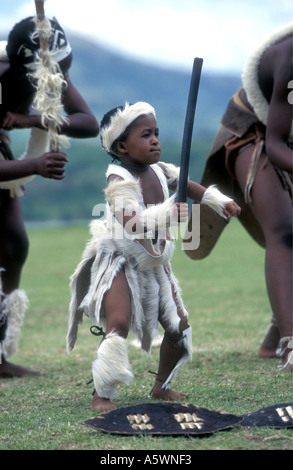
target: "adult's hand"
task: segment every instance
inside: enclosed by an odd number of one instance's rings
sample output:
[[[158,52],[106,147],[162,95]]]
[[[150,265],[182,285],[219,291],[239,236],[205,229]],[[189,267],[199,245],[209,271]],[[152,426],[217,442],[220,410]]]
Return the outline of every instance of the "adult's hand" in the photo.
[[[6,130],[18,129],[22,129],[36,127],[40,128],[41,127],[41,121],[39,116],[37,115],[27,115],[10,112],[7,112],[3,120],[1,127]]]
[[[56,153],[48,152],[43,155],[35,159],[36,164],[37,166],[36,170],[36,174],[46,178],[50,178],[58,180],[63,179],[65,175],[65,165],[68,160],[64,152],[60,152]]]

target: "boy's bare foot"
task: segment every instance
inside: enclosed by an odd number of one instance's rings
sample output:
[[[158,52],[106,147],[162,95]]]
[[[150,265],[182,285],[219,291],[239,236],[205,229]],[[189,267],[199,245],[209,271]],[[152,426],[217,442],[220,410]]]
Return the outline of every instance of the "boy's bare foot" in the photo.
[[[177,392],[170,389],[162,389],[162,382],[158,381],[156,381],[152,391],[151,393],[151,397],[155,399],[158,399],[170,401],[184,400],[188,395],[181,392]]]
[[[117,409],[117,407],[114,403],[109,400],[111,399],[101,398],[99,397],[95,391],[92,402],[90,406],[91,409],[98,412],[108,412]]]
[[[42,375],[40,372],[36,371],[20,366],[4,361],[1,365],[0,363],[0,378],[11,378],[16,377],[33,376],[37,376]]]
[[[266,335],[261,345],[258,353],[259,357],[266,358],[273,358],[277,357],[276,352],[279,343],[280,337],[279,331],[277,325],[272,322],[269,327]]]

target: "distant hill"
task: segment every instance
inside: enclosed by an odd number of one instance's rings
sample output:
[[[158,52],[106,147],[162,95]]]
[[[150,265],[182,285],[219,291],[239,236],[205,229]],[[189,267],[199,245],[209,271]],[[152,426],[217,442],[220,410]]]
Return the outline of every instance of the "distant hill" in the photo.
[[[172,69],[161,68],[141,62],[136,61],[108,50],[77,36],[73,35],[70,39],[74,53],[74,58],[71,73],[72,80],[80,88],[100,120],[104,113],[110,109],[125,102],[148,101],[155,107],[158,117],[161,135],[163,139],[181,140],[184,123],[192,66],[190,63],[190,73]],[[228,100],[240,84],[240,76],[216,75],[205,72],[205,61],[203,66],[196,113],[195,130],[200,135],[207,135],[214,134],[218,126],[220,118]],[[194,56],[196,57],[196,44]]]
[[[163,150],[162,160],[171,161],[176,164],[180,164],[180,154],[192,65],[189,72],[161,68],[120,55],[74,34],[68,34],[73,50],[73,63],[70,72],[71,79],[87,101],[99,121],[106,112],[117,105],[140,100],[150,102],[156,110]],[[109,161],[106,154],[101,149],[99,138],[86,140],[71,140],[71,147],[66,151],[70,160],[67,169],[66,177],[61,183],[37,177],[27,185],[23,206],[24,217],[27,221],[42,220],[59,220],[90,219],[92,206],[103,200],[104,174]],[[218,128],[220,119],[230,97],[240,85],[240,77],[210,74],[205,71],[205,62],[203,65],[194,128],[193,151],[194,156],[191,160],[190,171],[191,178],[199,180],[205,159]],[[13,147],[16,156],[23,152],[27,131],[12,131]],[[0,39],[6,39],[6,34],[0,34]]]

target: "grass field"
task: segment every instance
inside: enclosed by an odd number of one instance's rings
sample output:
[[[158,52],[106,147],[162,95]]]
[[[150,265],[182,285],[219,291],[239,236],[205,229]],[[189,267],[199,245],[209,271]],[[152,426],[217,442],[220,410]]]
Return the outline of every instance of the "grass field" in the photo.
[[[86,319],[81,327],[77,345],[69,358],[65,350],[69,296],[68,279],[80,258],[85,242],[88,238],[88,228],[83,226],[58,228],[29,228],[30,254],[23,273],[22,284],[30,299],[30,306],[22,331],[19,352],[12,358],[13,362],[42,371],[45,375],[20,379],[1,379],[0,384],[0,450],[100,450],[109,451],[152,450],[189,452],[193,450],[293,450],[292,429],[283,429],[237,427],[227,431],[219,431],[207,437],[125,436],[102,433],[85,426],[83,421],[95,415],[90,409],[92,386],[86,384],[91,378],[91,363],[95,358],[98,343],[97,338],[89,333],[89,323]],[[251,240],[237,221],[233,221],[226,229],[212,254],[203,261],[192,261],[181,251],[179,242],[173,260],[173,269],[180,282],[193,331],[194,359],[179,370],[174,387],[189,394],[188,403],[213,410],[240,415],[279,403],[293,401],[292,374],[277,370],[278,359],[263,360],[258,357],[257,352],[271,317],[264,281],[264,251]],[[150,357],[142,355],[139,350],[129,345],[129,355],[135,378],[130,387],[121,387],[119,396],[116,402],[119,407],[150,402],[149,394],[154,378],[147,370],[157,370],[158,350],[154,348]]]

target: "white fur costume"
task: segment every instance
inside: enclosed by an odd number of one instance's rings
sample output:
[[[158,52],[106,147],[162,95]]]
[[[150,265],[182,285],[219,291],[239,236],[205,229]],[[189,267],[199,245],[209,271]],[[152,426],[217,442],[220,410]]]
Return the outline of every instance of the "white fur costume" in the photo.
[[[169,197],[167,179],[158,164],[151,166],[160,180],[164,195],[164,203],[147,208],[144,205],[139,181],[132,176],[128,171],[117,165],[110,165],[106,175],[115,174],[125,179],[108,185],[106,192],[107,204],[106,220],[98,220],[91,223],[92,238],[86,247],[81,261],[71,279],[72,298],[70,306],[69,328],[67,338],[67,348],[69,353],[73,348],[77,337],[78,323],[82,322],[83,312],[96,324],[105,325],[105,317],[102,305],[103,295],[110,288],[116,273],[123,269],[128,283],[131,300],[131,330],[136,333],[145,351],[149,351],[153,340],[158,334],[158,311],[163,309],[168,320],[171,330],[179,332],[179,318],[177,314],[177,308],[172,295],[172,285],[182,310],[187,314],[182,301],[178,284],[171,269],[170,262],[174,247],[174,240],[160,240],[154,246],[150,239],[134,239],[129,235],[117,233],[117,225],[113,213],[123,207],[129,207],[148,221],[149,226],[157,230],[162,220],[171,219],[171,209],[175,197]],[[108,384],[103,387],[102,383],[110,382],[105,377],[110,369],[105,363],[104,349],[111,348],[112,363],[116,363],[120,378],[119,383],[128,384],[132,377],[127,357],[127,342],[113,333],[103,341],[98,351],[98,358],[93,365],[93,374],[95,387],[99,396],[113,398],[116,394],[113,386],[110,392]],[[178,177],[178,170],[172,165],[165,165],[170,184]],[[91,264],[91,276],[90,285],[84,285],[84,275]],[[117,375],[113,370],[113,376]]]
[[[91,239],[84,250],[81,261],[71,278],[71,289],[72,293],[67,341],[67,352],[71,352],[77,339],[78,325],[82,322],[83,314],[87,315],[95,324],[105,326],[105,316],[102,304],[104,293],[110,289],[114,278],[119,271],[123,269],[128,284],[131,302],[131,330],[138,336],[143,350],[150,351],[152,341],[158,334],[158,319],[159,311],[163,311],[169,326],[169,331],[178,332],[180,319],[177,312],[177,307],[173,298],[173,292],[182,311],[187,315],[181,296],[179,285],[172,271],[170,262],[174,248],[174,242],[167,230],[165,237],[153,244],[154,230],[159,232],[172,224],[172,209],[175,196],[169,197],[168,186],[173,187],[179,176],[179,169],[173,165],[164,163],[164,172],[158,164],[151,166],[160,181],[164,196],[164,202],[147,208],[145,206],[139,181],[121,166],[110,165],[107,172],[107,177],[114,174],[124,179],[110,182],[106,190],[106,219],[91,222]],[[100,397],[111,398],[116,396],[115,384],[128,384],[132,378],[132,374],[127,355],[127,342],[112,331],[101,343],[92,369],[95,388]],[[147,231],[144,238],[128,234],[113,215],[122,208],[134,211],[147,225]],[[183,332],[181,343],[185,351],[162,387],[167,388],[169,383],[174,377],[179,366],[191,356],[191,327]],[[221,193],[215,191],[215,196],[203,198],[202,203],[212,205],[217,211],[227,200]],[[212,195],[214,188],[210,188],[207,194]],[[215,197],[218,202],[215,207]]]

